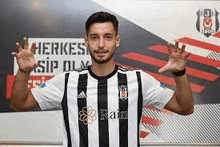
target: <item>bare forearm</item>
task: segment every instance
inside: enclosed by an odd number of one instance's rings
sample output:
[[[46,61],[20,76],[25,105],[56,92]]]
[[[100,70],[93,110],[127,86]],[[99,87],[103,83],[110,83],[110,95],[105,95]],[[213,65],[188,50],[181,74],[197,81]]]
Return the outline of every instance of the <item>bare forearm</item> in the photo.
[[[32,43],[31,47],[29,47],[28,39],[26,38],[24,38],[24,48],[21,47],[20,43],[17,42],[16,45],[18,52],[13,52],[12,55],[16,58],[19,69],[15,78],[11,96],[11,101],[10,105],[12,109],[18,110],[21,111],[25,111],[30,110],[37,107],[38,105],[37,101],[34,98],[32,94],[28,88],[28,81],[30,77],[30,73],[27,73],[27,71],[31,71],[36,67],[38,66],[38,62],[34,60],[34,54],[36,47],[36,43]]]
[[[194,106],[194,102],[191,89],[190,87],[190,83],[189,82],[186,74],[185,74],[181,76],[174,76],[174,77],[176,84],[176,92],[175,90],[176,99],[179,105],[183,110],[183,111],[187,113],[192,112],[193,112]]]
[[[12,91],[11,98],[11,106],[16,107],[18,107],[22,105],[26,100],[28,96],[29,92],[28,85],[28,81],[30,77],[30,74],[26,73],[24,73],[19,70],[16,75]]]

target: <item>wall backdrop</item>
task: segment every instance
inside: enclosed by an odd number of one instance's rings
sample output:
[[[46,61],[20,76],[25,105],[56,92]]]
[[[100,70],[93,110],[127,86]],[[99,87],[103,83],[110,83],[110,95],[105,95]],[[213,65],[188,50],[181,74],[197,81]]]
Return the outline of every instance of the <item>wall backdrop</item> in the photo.
[[[220,129],[219,125],[220,119],[220,35],[219,23],[220,1],[174,1],[116,0],[103,1],[101,0],[64,0],[60,1],[48,0],[8,0],[6,1],[0,1],[0,37],[1,62],[0,79],[1,94],[0,97],[0,112],[5,113],[13,113],[9,107],[9,103],[14,77],[18,69],[16,61],[10,53],[16,50],[15,43],[25,37],[29,37],[29,43],[37,42],[36,57],[40,65],[33,71],[29,84],[30,88],[36,86],[49,79],[58,73],[89,65],[90,59],[88,50],[84,44],[85,29],[84,24],[87,18],[93,13],[99,11],[106,11],[116,15],[120,25],[119,32],[121,36],[121,45],[116,51],[115,60],[119,65],[134,68],[141,69],[153,76],[173,91],[175,87],[174,79],[169,71],[158,75],[157,70],[164,65],[168,59],[168,55],[166,47],[167,42],[173,43],[177,39],[186,44],[186,51],[192,53],[187,64],[187,71],[196,105],[194,114],[187,116],[183,116],[164,110],[160,112],[148,106],[144,106],[143,112],[141,137],[142,141],[157,142],[192,143],[201,143],[220,144]]]

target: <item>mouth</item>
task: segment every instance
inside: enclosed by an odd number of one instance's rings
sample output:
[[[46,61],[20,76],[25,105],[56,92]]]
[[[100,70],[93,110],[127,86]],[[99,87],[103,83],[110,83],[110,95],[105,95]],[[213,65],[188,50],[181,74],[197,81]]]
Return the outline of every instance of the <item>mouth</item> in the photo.
[[[108,53],[108,51],[98,50],[99,51],[95,51],[93,52],[99,56],[103,56]]]

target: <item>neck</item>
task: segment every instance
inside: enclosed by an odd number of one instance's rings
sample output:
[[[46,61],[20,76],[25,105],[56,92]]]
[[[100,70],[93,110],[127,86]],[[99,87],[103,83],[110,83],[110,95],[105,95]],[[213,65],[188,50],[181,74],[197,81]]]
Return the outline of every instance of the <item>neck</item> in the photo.
[[[115,63],[112,61],[108,61],[110,62],[99,64],[101,63],[97,63],[93,62],[91,66],[91,69],[94,74],[98,76],[106,76],[110,74],[110,73],[114,71],[115,67]]]

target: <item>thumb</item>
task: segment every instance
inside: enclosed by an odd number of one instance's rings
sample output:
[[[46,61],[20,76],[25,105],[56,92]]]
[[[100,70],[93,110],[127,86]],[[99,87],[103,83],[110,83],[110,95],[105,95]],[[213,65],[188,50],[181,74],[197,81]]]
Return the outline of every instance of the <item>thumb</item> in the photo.
[[[168,70],[168,66],[166,64],[165,66],[159,69],[158,72],[159,73],[160,73],[164,72]]]
[[[38,62],[36,61],[35,60],[34,67],[35,69],[38,65]]]
[[[17,52],[12,52],[12,55],[15,57],[17,57],[18,52],[17,54]]]

